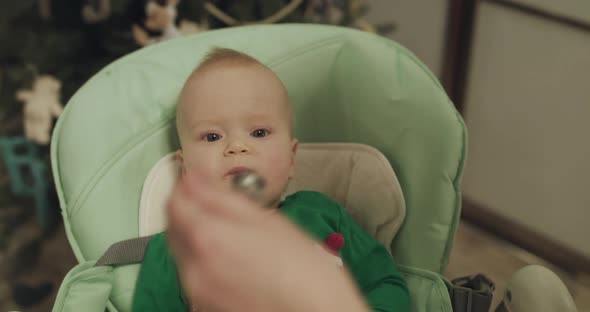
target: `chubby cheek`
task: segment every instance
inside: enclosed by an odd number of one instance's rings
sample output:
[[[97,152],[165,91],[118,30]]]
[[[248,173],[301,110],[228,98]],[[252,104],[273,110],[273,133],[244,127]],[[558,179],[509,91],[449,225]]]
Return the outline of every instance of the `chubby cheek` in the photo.
[[[191,152],[183,154],[184,162],[184,168],[186,173],[199,174],[203,176],[208,180],[212,180],[219,176],[218,172],[220,167],[219,160],[211,155],[207,153],[189,153]]]
[[[267,166],[266,171],[268,175],[269,184],[278,188],[282,188],[282,187],[288,180],[290,172],[292,157],[290,152],[277,152],[277,153],[268,154],[268,158],[266,162]]]

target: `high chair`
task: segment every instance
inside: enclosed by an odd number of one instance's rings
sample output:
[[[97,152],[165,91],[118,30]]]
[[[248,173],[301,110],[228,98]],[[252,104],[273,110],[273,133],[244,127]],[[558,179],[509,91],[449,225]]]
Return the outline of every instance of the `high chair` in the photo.
[[[206,53],[214,46],[236,49],[254,57],[275,71],[288,90],[294,113],[294,135],[301,143],[297,158],[297,174],[286,193],[302,189],[320,190],[341,203],[365,230],[387,246],[405,277],[410,291],[413,311],[478,311],[478,302],[489,303],[489,290],[482,293],[452,284],[443,277],[452,248],[461,208],[461,178],[465,162],[467,137],[464,123],[435,76],[408,50],[389,39],[351,29],[331,26],[282,24],[228,28],[171,40],[139,50],[112,63],[95,75],[71,98],[54,131],[51,149],[52,167],[68,238],[79,264],[69,272],[62,284],[53,311],[129,311],[141,259],[141,238],[166,229],[163,206],[179,171],[170,153],[179,148],[174,121],[175,105],[184,82]],[[128,239],[135,242],[126,255],[104,256],[112,245],[124,251]]]

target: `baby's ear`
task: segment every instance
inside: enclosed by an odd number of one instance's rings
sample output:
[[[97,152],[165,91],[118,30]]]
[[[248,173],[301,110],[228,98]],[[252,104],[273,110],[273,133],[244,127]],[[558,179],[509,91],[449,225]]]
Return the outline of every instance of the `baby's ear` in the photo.
[[[175,159],[181,170],[182,174],[184,174],[186,170],[185,168],[183,155],[181,149],[180,149],[175,152]]]
[[[298,140],[296,139],[292,139],[291,144],[291,149],[292,153],[291,158],[292,156],[289,172],[289,178],[293,178],[295,175],[295,163],[296,153],[298,145]]]
[[[298,144],[298,140],[294,138],[293,138],[291,142],[291,148],[293,155],[295,155],[297,150]]]

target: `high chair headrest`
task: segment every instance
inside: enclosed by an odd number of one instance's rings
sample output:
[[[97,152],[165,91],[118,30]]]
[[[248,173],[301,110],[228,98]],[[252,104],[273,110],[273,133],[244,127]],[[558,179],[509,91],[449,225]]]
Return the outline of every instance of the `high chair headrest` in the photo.
[[[364,230],[375,237],[388,248],[402,223],[405,215],[405,205],[401,189],[395,173],[386,158],[377,150],[367,145],[343,143],[306,143],[299,146],[296,156],[296,176],[290,182],[285,192],[285,196],[301,190],[312,190],[324,193],[344,206],[349,213]],[[143,186],[139,214],[139,236],[149,235],[165,230],[166,224],[164,209],[168,198],[179,176],[180,170],[173,154],[168,154],[157,162],[150,171]]]

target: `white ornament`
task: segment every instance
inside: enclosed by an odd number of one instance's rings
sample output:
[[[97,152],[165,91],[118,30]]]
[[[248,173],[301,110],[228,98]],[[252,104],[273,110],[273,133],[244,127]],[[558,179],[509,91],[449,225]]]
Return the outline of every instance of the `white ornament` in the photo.
[[[60,99],[61,82],[52,76],[46,75],[41,75],[35,79],[32,89],[28,90],[22,89],[17,91],[16,98],[24,103],[23,116],[23,120],[25,137],[31,141],[36,143],[45,145],[49,143],[50,139],[50,134],[53,118],[59,117],[63,110],[63,106]]]

